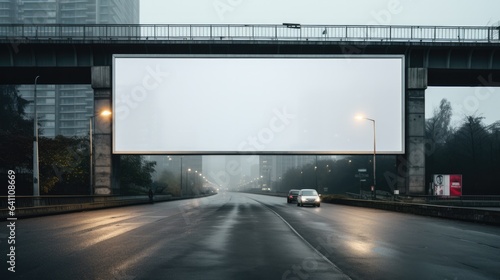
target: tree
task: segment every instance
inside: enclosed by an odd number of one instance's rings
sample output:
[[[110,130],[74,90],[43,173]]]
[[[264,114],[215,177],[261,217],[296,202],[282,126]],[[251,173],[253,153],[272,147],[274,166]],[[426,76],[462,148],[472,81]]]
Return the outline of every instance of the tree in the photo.
[[[463,155],[468,159],[472,160],[472,164],[477,167],[478,162],[484,155],[485,150],[484,146],[488,137],[487,129],[483,122],[484,117],[472,116],[466,116],[461,127],[456,131],[456,137],[459,142],[461,154]]]
[[[489,142],[488,144],[489,135],[486,127],[483,123],[483,117],[475,116],[465,116],[461,125],[456,131],[453,144],[448,147],[454,150],[449,153],[454,155],[453,160],[455,169],[465,175],[464,182],[464,188],[467,184],[469,194],[484,194],[488,193],[488,183],[490,175],[488,174],[489,166]]]
[[[450,145],[450,139],[452,139],[454,135],[453,129],[450,125],[450,122],[452,114],[452,107],[450,102],[446,99],[442,99],[438,108],[434,108],[433,116],[425,121],[425,134],[427,142],[426,165],[426,181],[431,182],[434,174],[441,173],[449,173],[450,163],[454,162],[449,157],[453,154],[448,153],[446,147]]]
[[[489,133],[490,131],[489,140],[489,146],[490,150],[489,154],[490,158],[490,165],[496,173],[500,172],[500,169],[494,169],[496,168],[500,168],[500,121],[496,121],[496,122],[492,124],[488,127]]]
[[[152,176],[155,170],[156,162],[149,161],[145,160],[143,156],[137,155],[122,155],[120,161],[120,185],[122,189],[123,194],[144,194],[152,185],[153,181]]]
[[[342,157],[336,160],[329,159],[327,160],[318,160],[317,162],[297,168],[287,170],[283,176],[283,184],[292,188],[315,188],[317,181],[317,188],[320,193],[324,193],[326,187],[328,193],[343,194],[348,192],[359,193],[360,190],[369,191],[370,187],[373,183],[372,155],[360,155],[356,156]],[[387,171],[391,174],[396,174],[396,157],[389,155],[377,155],[377,189],[393,193],[388,182],[384,181],[384,175]],[[369,176],[366,182],[360,182],[360,178],[356,177],[359,169],[368,169],[365,174]]]
[[[56,136],[54,139],[42,137],[39,138],[40,186],[40,194],[70,194],[74,195],[79,194],[89,194],[90,177],[89,170],[89,161],[88,138]]]
[[[435,108],[433,113],[433,117],[426,120],[426,135],[427,139],[430,139],[433,143],[442,144],[446,143],[446,141],[451,134],[452,130],[450,126],[450,122],[452,114],[452,107],[450,102],[446,99],[442,99],[440,103],[439,108]]]
[[[170,194],[173,196],[180,196],[181,192],[180,191],[180,179],[178,173],[177,176],[172,172],[168,170],[163,170],[165,171],[162,171],[159,177],[157,182],[154,183],[155,187],[155,192],[158,193],[163,193]]]
[[[483,195],[500,194],[500,188],[495,177],[500,171],[500,121],[488,126],[483,123],[484,117],[473,115],[466,115],[463,119],[461,124],[454,130],[450,129],[444,143],[434,143],[433,153],[427,154],[426,161],[426,174],[428,182],[432,182],[432,174],[463,174],[463,195]],[[426,136],[430,137],[434,135],[427,130]],[[427,125],[427,129],[431,128]]]
[[[21,97],[15,85],[0,85],[0,171],[5,174],[7,170],[14,170],[16,173],[16,180],[17,184],[16,193],[26,195],[31,194],[32,190],[29,186],[32,185],[32,156],[33,134],[33,121],[25,119],[25,107],[29,102]]]

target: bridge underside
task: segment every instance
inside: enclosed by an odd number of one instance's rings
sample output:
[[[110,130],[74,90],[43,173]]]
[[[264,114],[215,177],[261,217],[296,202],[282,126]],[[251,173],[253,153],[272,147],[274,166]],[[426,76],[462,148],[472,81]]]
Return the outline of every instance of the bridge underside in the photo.
[[[35,76],[40,75],[39,84],[92,84],[95,91],[95,110],[111,104],[111,67],[113,54],[247,54],[342,55],[347,57],[360,54],[404,54],[406,59],[407,76],[406,105],[405,112],[406,126],[405,131],[406,153],[398,158],[398,177],[393,185],[403,194],[425,194],[425,89],[429,86],[500,86],[500,59],[499,44],[453,43],[442,43],[338,42],[309,42],[279,41],[273,42],[239,41],[154,41],[122,42],[118,41],[73,43],[68,41],[4,42],[0,41],[0,84],[33,84]],[[117,158],[111,155],[111,128],[107,127],[95,140],[96,152],[102,156],[96,158],[96,193],[107,194],[116,188]]]
[[[500,44],[450,43],[431,43],[349,42],[265,41],[131,41],[123,42],[119,41],[97,41],[74,43],[70,41],[30,40],[13,42],[0,40],[0,70],[2,74],[0,84],[31,84],[37,75],[42,76],[38,83],[47,84],[91,84],[91,66],[112,66],[112,54],[268,54],[321,55],[321,54],[350,56],[360,54],[405,54],[407,68],[428,68],[428,86],[484,86],[484,79],[500,82]]]
[[[0,67],[0,71],[1,75],[0,84],[32,84],[34,81],[34,77],[38,76],[43,77],[38,80],[38,84],[91,84],[91,66],[72,67],[42,66],[29,66],[27,67]],[[462,86],[466,87],[481,86],[500,86],[500,69],[460,69],[428,68],[428,86]]]

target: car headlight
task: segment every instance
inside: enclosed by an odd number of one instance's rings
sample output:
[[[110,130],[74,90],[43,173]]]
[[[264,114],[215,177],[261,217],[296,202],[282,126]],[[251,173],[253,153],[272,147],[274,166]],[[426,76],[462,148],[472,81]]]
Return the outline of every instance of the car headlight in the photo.
[[[315,202],[320,202],[320,198],[318,196],[315,200]]]

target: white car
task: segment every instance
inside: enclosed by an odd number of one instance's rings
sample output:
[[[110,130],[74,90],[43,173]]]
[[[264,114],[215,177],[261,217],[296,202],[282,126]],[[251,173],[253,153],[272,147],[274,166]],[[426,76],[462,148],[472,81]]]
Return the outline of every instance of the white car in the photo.
[[[315,189],[301,189],[298,194],[297,199],[297,206],[311,205],[313,206],[320,207],[320,196]]]

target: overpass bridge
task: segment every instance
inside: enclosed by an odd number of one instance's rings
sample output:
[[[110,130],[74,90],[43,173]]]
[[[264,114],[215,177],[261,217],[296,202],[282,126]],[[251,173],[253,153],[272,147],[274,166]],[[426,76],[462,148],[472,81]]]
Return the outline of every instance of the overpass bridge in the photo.
[[[406,77],[405,124],[406,153],[398,159],[398,173],[397,187],[403,194],[421,194],[425,192],[425,160],[426,148],[424,136],[425,112],[425,89],[430,86],[500,86],[500,27],[444,26],[399,26],[303,25],[290,23],[277,25],[63,25],[59,24],[29,25],[10,24],[0,26],[0,84],[33,84],[35,76],[40,75],[38,83],[53,84],[91,84],[95,91],[95,110],[111,105],[111,67],[113,54],[236,54],[243,55],[248,54],[339,55],[348,57],[360,54],[405,54]],[[117,160],[111,153],[111,130],[109,126],[95,139],[96,151],[96,194],[111,193],[113,188],[118,187],[112,171]]]

